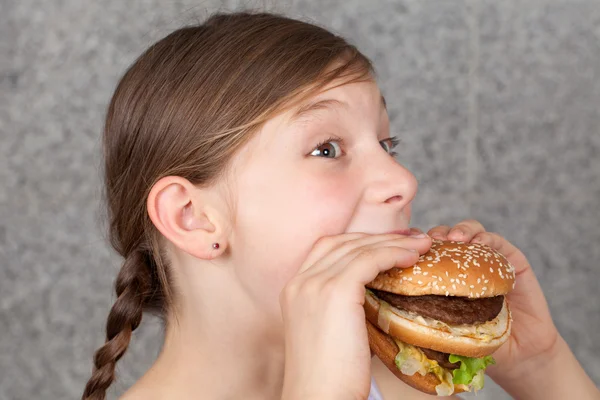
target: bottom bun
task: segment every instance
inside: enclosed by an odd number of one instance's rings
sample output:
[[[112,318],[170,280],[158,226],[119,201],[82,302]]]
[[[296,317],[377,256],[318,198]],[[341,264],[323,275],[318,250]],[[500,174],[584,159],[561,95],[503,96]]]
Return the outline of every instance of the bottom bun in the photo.
[[[395,364],[395,358],[399,351],[399,348],[391,337],[383,332],[367,320],[366,323],[370,348],[374,354],[378,356],[383,363],[389,370],[393,372],[395,376],[410,386],[420,391],[428,394],[437,395],[435,387],[441,383],[439,379],[432,373],[424,375],[415,372],[411,377],[402,373]],[[457,385],[454,386],[454,394],[466,391]]]

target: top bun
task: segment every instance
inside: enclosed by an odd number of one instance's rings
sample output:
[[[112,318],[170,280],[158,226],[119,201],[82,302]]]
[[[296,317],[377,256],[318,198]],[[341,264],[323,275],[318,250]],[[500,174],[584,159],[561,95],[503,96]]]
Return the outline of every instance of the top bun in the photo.
[[[515,269],[501,254],[488,246],[481,244],[450,241],[433,240],[430,250],[425,254],[420,256],[419,260],[414,266],[407,268],[393,268],[379,274],[367,287],[401,295],[415,296],[426,295],[440,295],[476,298],[492,297],[509,293],[514,288],[515,280]]]

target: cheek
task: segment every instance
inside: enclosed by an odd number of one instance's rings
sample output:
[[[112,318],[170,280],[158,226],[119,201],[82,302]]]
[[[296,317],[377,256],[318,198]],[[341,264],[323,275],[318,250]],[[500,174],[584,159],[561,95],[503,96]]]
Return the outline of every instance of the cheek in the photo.
[[[236,246],[240,252],[235,261],[239,277],[247,290],[256,300],[276,305],[278,310],[277,298],[282,288],[299,270],[315,242],[321,237],[343,233],[348,225],[353,214],[358,193],[351,193],[354,186],[350,180],[345,180],[335,174],[328,174],[316,176],[308,171],[301,174],[290,171],[280,171],[256,180],[247,179],[241,187],[238,208],[236,236],[239,240]]]

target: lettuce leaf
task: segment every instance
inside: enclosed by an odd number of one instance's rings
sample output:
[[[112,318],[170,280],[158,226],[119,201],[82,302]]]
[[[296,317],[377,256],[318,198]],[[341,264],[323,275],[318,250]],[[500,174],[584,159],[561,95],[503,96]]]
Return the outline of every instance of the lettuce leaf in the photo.
[[[460,362],[460,368],[453,370],[453,384],[463,384],[467,385],[472,384],[475,389],[483,389],[484,377],[483,372],[488,365],[495,364],[495,361],[492,356],[487,356],[479,358],[475,358],[467,357],[451,354],[448,359],[452,363]]]

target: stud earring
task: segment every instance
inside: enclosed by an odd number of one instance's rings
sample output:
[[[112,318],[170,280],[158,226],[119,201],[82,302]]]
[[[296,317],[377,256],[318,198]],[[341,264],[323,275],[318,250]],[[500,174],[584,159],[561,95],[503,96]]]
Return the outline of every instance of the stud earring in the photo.
[[[216,250],[219,249],[220,246],[219,243],[213,243],[212,246],[212,248]]]

